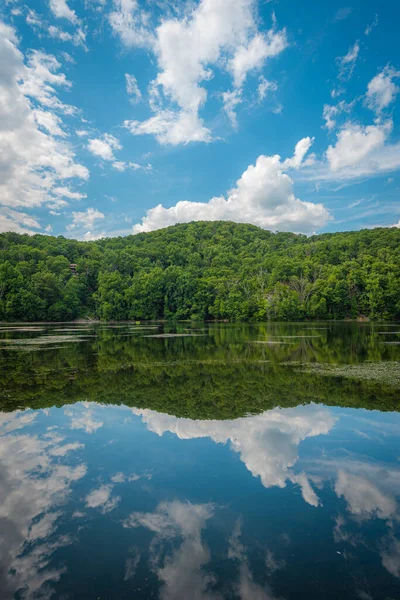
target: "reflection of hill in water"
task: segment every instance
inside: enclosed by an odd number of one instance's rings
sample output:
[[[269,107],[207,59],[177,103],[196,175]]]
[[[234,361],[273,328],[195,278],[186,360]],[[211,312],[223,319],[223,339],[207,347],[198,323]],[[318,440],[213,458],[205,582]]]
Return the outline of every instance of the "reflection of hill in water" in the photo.
[[[351,407],[385,410],[398,410],[398,390],[380,381],[336,377],[334,370],[324,377],[317,372],[300,372],[295,361],[328,363],[389,360],[395,358],[395,348],[379,344],[370,332],[359,328],[346,327],[345,335],[333,335],[327,330],[310,327],[302,332],[303,337],[293,337],[298,330],[285,326],[283,333],[275,327],[274,331],[248,328],[243,336],[243,329],[218,329],[205,336],[160,339],[124,334],[123,330],[99,329],[84,341],[65,345],[57,349],[38,350],[34,352],[0,350],[0,359],[3,370],[0,395],[3,410],[14,410],[19,407],[40,408],[74,403],[82,400],[152,409],[164,413],[196,419],[233,419],[249,413],[256,414],[276,406],[291,407],[312,402]]]

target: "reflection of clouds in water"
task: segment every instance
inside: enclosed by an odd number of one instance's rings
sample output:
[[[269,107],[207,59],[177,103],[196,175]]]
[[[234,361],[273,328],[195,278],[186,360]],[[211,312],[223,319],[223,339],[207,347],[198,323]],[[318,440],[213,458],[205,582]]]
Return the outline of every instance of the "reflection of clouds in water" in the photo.
[[[70,429],[83,429],[87,433],[92,433],[94,432],[103,426],[103,421],[99,421],[93,418],[91,410],[86,410],[83,414],[80,410],[78,414],[70,409],[66,409],[64,412],[66,415],[71,417],[71,422]]]
[[[86,506],[90,508],[97,508],[104,514],[109,512],[117,506],[121,499],[119,496],[111,497],[113,486],[109,484],[104,484],[98,488],[91,491],[86,497]]]
[[[308,405],[287,409],[274,409],[259,415],[234,420],[218,421],[214,420],[198,421],[185,418],[179,418],[149,410],[133,409],[134,414],[142,417],[148,429],[161,436],[168,431],[173,433],[181,439],[191,439],[205,437],[210,437],[214,442],[225,443],[229,441],[232,449],[240,454],[241,459],[253,476],[259,476],[264,487],[277,486],[283,488],[288,480],[300,486],[304,500],[313,506],[317,506],[319,501],[305,473],[296,474],[291,470],[298,458],[298,447],[301,441],[309,437],[328,433],[337,420],[328,410],[314,405]]]
[[[208,549],[202,541],[201,534],[206,525],[207,520],[213,516],[215,507],[211,504],[193,504],[176,500],[171,502],[161,502],[153,513],[147,513],[133,512],[124,523],[124,527],[128,528],[142,526],[157,534],[152,544],[152,564],[159,580],[163,583],[160,593],[161,600],[186,600],[190,598],[194,600],[222,600],[221,596],[210,589],[215,580],[213,575],[204,571],[203,567],[210,561],[210,554]],[[178,548],[170,548],[177,537],[181,543]]]
[[[391,533],[387,537],[382,539],[381,548],[381,553],[382,565],[395,577],[400,578],[400,541],[395,538]]]
[[[383,480],[383,486],[386,490],[379,487],[380,479],[386,480],[386,473],[381,469],[377,469],[375,482],[371,481],[366,474],[357,475],[343,469],[339,470],[335,486],[335,491],[338,497],[343,496],[347,503],[350,513],[361,519],[368,519],[374,516],[383,519],[387,519],[395,515],[397,508],[396,500],[392,493],[387,489],[387,482]]]
[[[228,557],[233,560],[239,561],[239,579],[234,585],[235,590],[241,600],[275,600],[267,586],[261,586],[255,582],[251,571],[249,567],[247,555],[247,550],[240,540],[242,527],[241,520],[237,519],[232,534],[229,540]],[[279,567],[274,560],[271,551],[267,556],[274,564],[275,569],[284,567],[284,560]]]
[[[66,536],[57,537],[56,541],[46,541],[55,531],[61,512],[53,509],[64,502],[73,482],[80,480],[86,473],[86,467],[83,463],[73,467],[59,464],[59,458],[83,445],[72,444],[56,447],[57,438],[53,436],[41,437],[18,431],[33,422],[32,413],[25,411],[0,416],[6,433],[0,439],[0,496],[2,500],[0,507],[0,570],[0,585],[3,594],[2,598],[12,598],[17,589],[25,588],[21,597],[30,598],[39,590],[44,593],[50,581],[57,581],[64,570],[52,570],[47,568],[53,552],[58,548],[68,544],[72,541]]]

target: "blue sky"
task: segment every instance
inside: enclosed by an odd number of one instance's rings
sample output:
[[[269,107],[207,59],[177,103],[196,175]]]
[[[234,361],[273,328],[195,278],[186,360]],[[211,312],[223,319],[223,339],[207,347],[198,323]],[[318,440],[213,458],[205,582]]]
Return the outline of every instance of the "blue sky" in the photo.
[[[0,231],[49,233],[87,240],[151,230],[184,221],[223,219],[253,223],[269,230],[311,233],[400,224],[400,154],[399,123],[400,47],[398,43],[399,3],[393,0],[340,2],[303,1],[207,0],[180,3],[167,0],[6,0],[0,11]]]

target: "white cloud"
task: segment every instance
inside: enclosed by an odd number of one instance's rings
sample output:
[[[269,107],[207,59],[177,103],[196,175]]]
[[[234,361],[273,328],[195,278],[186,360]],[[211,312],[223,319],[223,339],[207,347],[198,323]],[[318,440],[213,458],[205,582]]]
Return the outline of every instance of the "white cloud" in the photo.
[[[92,508],[98,508],[103,514],[109,512],[115,508],[118,504],[121,498],[117,496],[111,498],[111,494],[113,489],[113,485],[101,485],[100,487],[91,491],[87,496],[85,500],[87,507]]]
[[[79,22],[76,14],[68,5],[66,0],[49,0],[50,9],[56,18],[63,18],[75,24]]]
[[[326,154],[331,171],[337,171],[345,167],[349,167],[358,164],[375,150],[382,147],[392,127],[391,120],[387,122],[380,124],[366,126],[350,123],[346,124],[337,134],[337,140],[335,146],[330,145],[327,150]]]
[[[13,210],[6,207],[0,207],[0,232],[5,232],[10,231],[18,233],[24,233],[31,234],[38,233],[32,230],[34,229],[40,229],[41,226],[38,220],[25,213]]]
[[[73,33],[68,32],[61,29],[53,25],[50,25],[47,30],[50,37],[57,39],[64,42],[70,42],[77,46],[81,46],[87,50],[86,41],[86,32],[81,28],[76,29]]]
[[[278,88],[276,82],[267,80],[264,76],[260,76],[259,78],[258,93],[258,97],[260,102],[265,98],[269,90],[275,92]]]
[[[323,108],[323,118],[326,122],[324,127],[325,127],[330,131],[336,127],[336,121],[340,114],[345,113],[349,113],[352,109],[355,103],[355,101],[348,103],[343,100],[334,106],[332,105],[325,104]]]
[[[92,229],[97,221],[105,218],[104,214],[98,210],[94,208],[89,208],[83,212],[72,212],[72,216],[73,218],[72,223],[67,226],[68,232],[77,228]]]
[[[148,14],[140,9],[137,0],[114,0],[113,6],[114,10],[109,14],[109,21],[114,34],[118,35],[125,46],[130,47],[148,47],[152,45],[153,41],[153,37],[149,29],[149,18]]]
[[[163,20],[156,30],[153,39],[147,30],[143,33],[143,14],[133,0],[118,0],[119,11],[112,13],[111,23],[126,45],[143,45],[142,37],[151,47],[157,58],[159,73],[149,87],[150,107],[155,114],[143,122],[135,120],[126,121],[125,125],[134,135],[153,134],[161,144],[175,145],[194,141],[209,142],[213,136],[198,113],[207,101],[207,91],[203,84],[213,77],[213,67],[230,71],[237,89],[243,85],[249,72],[262,67],[266,59],[280,53],[287,45],[285,30],[277,31],[275,27],[264,33],[258,31],[255,16],[256,5],[255,0],[202,0],[180,19],[172,18]],[[117,14],[119,26],[116,30],[115,23]],[[170,107],[178,104],[178,109]],[[137,35],[138,27],[142,34]]]
[[[378,26],[379,22],[378,16],[376,13],[374,19],[372,23],[366,27],[365,32],[364,32],[366,36],[370,35],[373,29]]]
[[[134,135],[154,135],[160,144],[169,144],[173,145],[184,144],[195,141],[200,142],[208,142],[212,139],[210,130],[203,126],[203,122],[195,112],[177,112],[170,110],[161,110],[154,116],[143,122],[126,120],[123,125]]]
[[[233,57],[228,63],[228,69],[232,74],[235,86],[241,88],[244,83],[249,72],[260,69],[264,64],[267,58],[276,56],[282,52],[288,45],[285,30],[278,31],[272,29],[264,34],[256,34],[247,45],[242,45],[237,48]]]
[[[359,55],[360,50],[360,46],[357,40],[352,47],[350,47],[346,55],[336,59],[338,65],[339,71],[339,79],[343,81],[348,81],[351,77],[353,73],[356,61]]]
[[[255,165],[250,165],[237,182],[236,187],[229,191],[226,197],[215,197],[205,203],[199,202],[181,201],[169,209],[160,205],[148,210],[141,223],[134,226],[134,233],[153,230],[177,223],[201,220],[229,220],[254,224],[267,229],[298,231],[310,233],[323,226],[330,218],[329,213],[323,205],[299,200],[293,193],[293,180],[283,171],[292,168],[299,168],[312,141],[310,138],[305,138],[297,144],[294,156],[282,162],[279,155],[269,156],[259,155]]]
[[[115,161],[114,150],[120,150],[122,147],[117,138],[110,134],[105,134],[100,138],[96,138],[88,140],[88,148],[91,153],[105,160],[110,161]]]
[[[179,418],[149,410],[134,409],[134,413],[141,416],[148,429],[161,436],[168,431],[174,434],[181,439],[191,439],[209,437],[215,442],[224,444],[229,441],[233,451],[237,452],[248,470],[256,477],[260,477],[262,484],[266,487],[277,486],[283,488],[288,480],[300,486],[304,500],[313,506],[318,506],[318,499],[305,473],[296,473],[293,468],[297,461],[298,447],[301,441],[307,438],[328,433],[335,423],[335,419],[330,412],[315,405],[308,405],[290,409],[274,409],[256,416],[224,421],[195,421],[183,418]]]
[[[141,170],[146,171],[148,172],[152,170],[152,166],[150,163],[146,165],[141,165],[137,163],[131,162],[120,161],[116,161],[112,163],[112,167],[117,170],[121,172],[123,172],[128,169],[135,170],[133,171]]]
[[[86,137],[91,133],[87,130],[83,130],[85,129],[81,130],[76,130],[75,133],[78,137]]]
[[[62,137],[66,137],[66,133],[61,129],[62,119],[58,116],[52,112],[48,111],[44,111],[37,108],[34,112],[34,116],[36,121],[39,126],[43,127],[46,131],[52,135]]]
[[[79,178],[86,180],[90,174],[85,167],[75,162],[75,155],[68,144],[61,139],[61,120],[57,113],[73,114],[75,108],[61,102],[56,94],[56,87],[69,88],[70,84],[64,74],[58,72],[60,64],[55,57],[35,50],[29,54],[28,65],[24,65],[24,57],[18,49],[15,33],[12,28],[0,23],[0,53],[2,57],[2,65],[0,74],[0,203],[12,207],[22,206],[27,207],[39,206],[54,201],[54,189],[67,179]]]
[[[127,92],[132,102],[137,102],[141,100],[142,95],[140,90],[135,76],[127,73],[125,73],[126,87]]]
[[[223,101],[223,107],[233,128],[237,129],[238,125],[237,120],[235,109],[237,105],[243,102],[241,90],[236,89],[236,90],[224,92],[222,95]]]
[[[394,82],[393,79],[400,77],[400,72],[387,65],[384,69],[373,78],[368,84],[366,96],[366,105],[379,114],[393,102],[400,89]]]

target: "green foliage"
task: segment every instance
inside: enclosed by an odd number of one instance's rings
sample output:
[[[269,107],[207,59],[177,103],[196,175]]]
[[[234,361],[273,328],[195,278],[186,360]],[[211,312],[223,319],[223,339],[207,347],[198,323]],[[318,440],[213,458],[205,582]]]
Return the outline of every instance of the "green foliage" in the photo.
[[[400,229],[386,228],[320,235],[309,237],[287,233],[274,234],[251,225],[222,222],[197,222],[175,226],[145,234],[86,242],[40,235],[31,236],[8,233],[0,234],[0,320],[70,320],[89,315],[105,320],[168,319],[219,319],[239,321],[296,321],[310,319],[338,319],[364,317],[387,320],[400,318]],[[77,265],[76,275],[69,267],[72,263]]]

